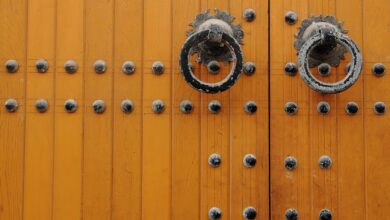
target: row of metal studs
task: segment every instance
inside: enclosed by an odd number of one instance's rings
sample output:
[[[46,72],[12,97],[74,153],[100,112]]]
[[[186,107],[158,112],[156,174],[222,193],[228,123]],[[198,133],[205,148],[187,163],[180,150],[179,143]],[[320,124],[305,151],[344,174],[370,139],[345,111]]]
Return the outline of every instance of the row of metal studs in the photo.
[[[246,207],[243,211],[243,217],[248,220],[252,220],[256,219],[257,213],[256,209],[254,207],[248,206],[250,207]],[[213,208],[210,208],[208,213],[209,219],[214,220],[216,220],[221,219],[222,215],[222,211],[220,208],[216,207],[211,207]]]
[[[287,102],[284,107],[285,112],[289,115],[293,115],[297,114],[298,110],[298,107],[297,103],[293,102]],[[348,102],[345,107],[345,112],[349,115],[354,115],[358,112],[359,108],[358,104],[354,102]],[[328,102],[322,101],[320,102],[319,102],[317,106],[317,110],[320,114],[325,115],[329,113],[330,111],[330,105]],[[384,102],[376,102],[373,109],[376,114],[379,115],[383,115],[386,111],[386,106]]]
[[[78,106],[76,100],[72,99],[65,100],[64,106],[65,112],[72,113],[76,112]],[[192,112],[194,108],[192,102],[188,100],[183,100],[180,104],[180,109],[182,113],[188,114]],[[16,112],[18,108],[18,104],[17,100],[13,99],[7,99],[4,104],[7,111],[10,112]],[[220,112],[222,108],[221,103],[216,100],[211,100],[208,106],[208,109],[211,113],[216,114]],[[45,112],[48,110],[49,104],[47,100],[43,99],[37,99],[35,105],[38,112]],[[105,102],[102,100],[95,100],[92,104],[93,110],[97,113],[103,113],[106,108]],[[152,108],[153,112],[158,113],[162,113],[165,109],[165,103],[161,100],[154,100],[152,103]],[[121,102],[121,108],[124,113],[129,113],[133,111],[134,107],[133,102],[130,100],[126,99]],[[244,111],[249,114],[254,114],[257,110],[257,103],[253,101],[249,101],[244,104]]]
[[[248,168],[251,168],[255,166],[257,162],[256,156],[252,154],[246,154],[243,158],[243,165]],[[208,159],[208,162],[211,167],[216,168],[220,166],[222,162],[222,159],[220,155],[216,153],[214,153],[210,155]]]
[[[320,157],[318,161],[318,164],[321,169],[328,169],[331,167],[332,163],[332,162],[331,158],[328,155],[324,155]],[[293,170],[298,166],[298,162],[296,158],[292,156],[287,156],[284,161],[284,165],[287,170]]]

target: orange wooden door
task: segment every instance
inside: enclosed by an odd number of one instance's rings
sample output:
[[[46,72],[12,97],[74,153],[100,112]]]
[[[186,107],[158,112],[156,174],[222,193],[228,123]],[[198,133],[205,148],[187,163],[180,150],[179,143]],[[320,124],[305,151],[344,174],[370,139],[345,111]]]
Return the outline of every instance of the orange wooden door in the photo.
[[[216,207],[222,209],[222,219],[242,219],[244,208],[255,207],[259,219],[267,219],[269,215],[268,88],[268,0],[94,0],[0,0],[0,64],[15,59],[19,66],[15,73],[8,73],[6,68],[0,68],[0,93],[2,103],[15,98],[19,108],[14,112],[7,112],[3,106],[0,110],[0,219],[9,220],[17,219],[34,220],[62,219],[70,220],[129,219],[158,220],[179,219],[208,219],[209,208]],[[186,38],[186,31],[190,30],[189,24],[197,14],[215,8],[226,11],[236,17],[235,24],[240,23],[245,33],[243,49],[246,61],[255,63],[257,70],[253,76],[244,75],[229,91],[219,94],[202,94],[188,86],[181,75],[178,62],[180,50]],[[224,66],[218,75],[210,75],[202,65],[197,65],[197,71],[210,81],[220,80],[228,71],[229,66]],[[190,100],[194,106],[192,114],[182,114],[179,106],[182,100]],[[254,154],[257,159],[256,167],[248,168],[242,164],[245,154]],[[252,7],[256,12],[256,19],[250,23],[242,19],[243,10]],[[208,164],[208,158],[214,152],[222,157],[222,164],[215,169]],[[208,103],[217,99],[222,105],[221,113],[213,114],[208,111]],[[166,110],[158,115],[152,111],[152,103],[156,100],[163,100]],[[258,111],[251,115],[244,112],[244,104],[249,100],[257,103]],[[137,68],[133,74],[124,74],[121,67],[125,61],[132,61]],[[157,60],[164,65],[164,72],[160,75],[152,74],[152,66]],[[122,100],[131,100],[133,107],[132,113],[124,113],[121,108]],[[68,74],[63,65],[71,60],[77,64],[76,71]],[[36,101],[42,99],[49,105],[41,113],[36,110]],[[96,107],[104,112],[96,113],[92,106],[97,100],[105,105]],[[36,67],[36,62],[41,59],[48,64],[42,63],[40,74]],[[93,67],[97,64],[105,70],[98,74]],[[68,113],[64,107],[66,102],[70,112],[77,103],[77,110]]]
[[[389,67],[390,41],[389,42],[390,22],[390,2],[386,0],[346,0],[342,1],[324,0],[292,0],[290,1],[270,1],[270,64],[270,109],[271,133],[270,138],[271,196],[271,219],[283,219],[290,208],[296,210],[300,219],[319,219],[320,212],[325,208],[331,212],[334,219],[344,220],[361,219],[371,220],[382,219],[390,219],[390,216],[386,213],[390,204],[389,198],[390,180],[388,176],[390,170],[387,165],[390,119],[389,113],[378,115],[374,113],[374,103],[383,102],[388,105],[390,79],[388,74],[378,78],[371,72],[375,63],[381,63]],[[344,22],[343,27],[348,30],[348,34],[360,47],[363,57],[363,70],[359,79],[352,87],[342,93],[322,95],[308,87],[298,75],[292,77],[284,73],[284,66],[289,62],[297,62],[297,51],[294,47],[295,35],[304,19],[320,15],[331,15]],[[325,81],[335,81],[345,76],[344,68],[349,61],[347,57],[338,68],[333,68],[330,76],[319,78]],[[288,102],[296,102],[299,110],[296,115],[290,116],[285,113],[284,106]],[[326,115],[321,115],[317,110],[317,104],[324,100],[330,104],[330,112]],[[285,15],[289,10],[298,14],[298,22],[289,26],[285,21]],[[355,115],[348,115],[345,110],[348,101],[358,103],[359,109]],[[329,156],[333,164],[327,169],[320,169],[319,162],[321,156]],[[284,160],[289,157],[295,157],[298,166],[292,170],[285,169]]]

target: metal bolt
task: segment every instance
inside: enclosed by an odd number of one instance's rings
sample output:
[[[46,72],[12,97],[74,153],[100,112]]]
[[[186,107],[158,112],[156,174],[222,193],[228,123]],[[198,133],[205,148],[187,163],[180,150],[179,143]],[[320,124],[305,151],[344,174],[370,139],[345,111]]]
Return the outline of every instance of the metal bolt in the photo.
[[[320,114],[325,115],[329,113],[330,109],[330,104],[328,102],[322,101],[320,102],[319,102],[317,106],[317,110]]]
[[[64,105],[65,111],[69,113],[72,113],[76,112],[78,107],[77,102],[73,99],[69,99],[65,101]]]
[[[330,168],[331,164],[332,166],[332,161],[330,157],[326,155],[322,155],[324,156],[321,156],[318,162],[321,169],[326,169]]]
[[[346,113],[349,115],[354,115],[358,112],[359,108],[357,103],[353,102],[348,102],[345,108]]]
[[[252,101],[249,101],[245,103],[244,108],[245,112],[249,114],[252,114],[256,112],[257,110],[257,106],[256,102]]]
[[[319,65],[318,68],[318,72],[321,76],[325,77],[330,75],[331,71],[331,67],[330,65],[326,63],[323,63]]]
[[[5,102],[5,109],[9,112],[16,112],[18,108],[18,104],[17,100],[13,99],[7,99]]]
[[[191,101],[187,100],[183,100],[180,104],[180,109],[183,113],[188,114],[192,112],[193,110],[193,105]]]
[[[243,18],[248,22],[252,22],[256,17],[256,13],[254,9],[250,8],[246,9],[245,9],[243,14]]]
[[[127,113],[129,113],[133,111],[133,102],[131,100],[127,99],[126,99],[122,101],[121,104],[121,108],[122,112]]]
[[[386,106],[384,102],[376,102],[374,105],[374,112],[378,115],[383,115],[386,111]]]
[[[322,209],[319,215],[320,220],[332,220],[332,215],[331,211],[327,209],[323,209],[323,211]]]
[[[285,159],[284,164],[286,169],[291,170],[295,169],[297,166],[297,162],[296,158],[292,156],[289,156]]]
[[[254,74],[256,70],[256,65],[252,62],[246,62],[243,66],[243,72],[247,75],[249,76]]]
[[[97,60],[93,65],[93,67],[96,73],[101,74],[105,72],[106,70],[106,64],[104,60]]]
[[[48,109],[48,104],[47,100],[43,99],[38,99],[35,104],[36,109],[39,113],[43,113],[47,111]]]
[[[5,67],[8,73],[14,73],[18,71],[19,67],[19,65],[16,60],[7,60],[5,63]]]
[[[289,209],[285,212],[285,216],[286,220],[298,220],[298,212],[294,209]]]
[[[215,61],[209,61],[211,62],[207,63],[207,68],[208,72],[213,73],[211,74],[215,74],[219,73],[219,72],[221,68],[219,62]]]
[[[158,61],[157,61],[153,63],[152,66],[152,72],[157,75],[159,75],[163,74],[165,68],[162,62]]]
[[[374,75],[379,77],[384,75],[385,73],[385,65],[381,63],[378,63],[374,64],[372,68],[372,72]]]
[[[125,61],[122,66],[122,72],[126,74],[131,74],[135,72],[136,68],[135,64],[133,63],[135,62],[129,61]]]
[[[218,101],[217,100],[213,100],[212,102],[211,100],[208,106],[209,113],[210,112],[216,114],[220,112],[221,110],[221,103]]]
[[[246,154],[244,157],[243,162],[244,166],[250,168],[255,166],[257,161],[256,156],[252,154]]]
[[[154,113],[158,113],[159,114],[163,112],[164,112],[165,108],[165,105],[163,101],[161,100],[154,100],[152,103],[152,109]]]
[[[220,166],[220,165],[222,161],[221,160],[221,156],[219,154],[213,153],[215,154],[211,154],[208,159],[208,161],[209,165],[215,168]]]
[[[208,215],[209,215],[209,219],[212,220],[216,220],[221,218],[222,216],[222,212],[220,208],[214,207],[212,208],[210,208]]]
[[[298,68],[296,64],[291,62],[290,62],[286,64],[284,68],[285,73],[290,76],[295,76],[297,74],[298,70]]]
[[[78,68],[78,66],[76,62],[77,61],[71,60],[69,60],[65,62],[64,67],[65,71],[68,73],[72,74],[76,72],[77,72]]]
[[[95,100],[92,105],[93,109],[94,112],[100,114],[105,112],[106,108],[105,102],[102,100]]]
[[[40,60],[37,60],[35,65],[37,70],[39,73],[43,73],[47,72],[47,71],[49,67],[49,65],[47,61],[43,59],[38,59]]]
[[[295,12],[291,11],[288,11],[285,15],[285,21],[287,24],[292,25],[296,23],[298,18],[298,16]]]
[[[286,103],[284,108],[286,113],[289,115],[295,115],[298,111],[298,107],[296,103],[294,102],[288,102]]]
[[[243,212],[243,217],[248,220],[254,220],[256,217],[257,216],[257,212],[255,208],[253,207],[246,207]]]

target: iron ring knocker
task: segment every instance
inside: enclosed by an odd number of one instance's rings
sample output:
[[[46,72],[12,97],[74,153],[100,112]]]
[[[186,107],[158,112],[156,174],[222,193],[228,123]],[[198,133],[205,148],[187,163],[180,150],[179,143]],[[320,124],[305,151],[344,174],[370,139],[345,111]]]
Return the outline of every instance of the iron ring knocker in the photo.
[[[302,46],[299,51],[298,62],[300,75],[303,80],[307,84],[313,89],[321,93],[329,94],[342,92],[352,86],[358,79],[362,69],[362,57],[361,53],[359,49],[352,39],[342,33],[335,31],[320,31],[320,32],[309,38]],[[332,83],[323,82],[314,77],[310,70],[309,60],[311,51],[322,42],[324,38],[329,36],[334,38],[337,43],[345,47],[349,52],[351,56],[351,65],[349,69],[348,73],[342,80]]]
[[[200,91],[208,93],[216,93],[224,91],[230,88],[235,82],[239,77],[242,71],[243,65],[243,57],[241,49],[239,43],[233,37],[226,33],[216,33],[210,30],[205,30],[203,31],[197,32],[189,36],[185,42],[182,48],[179,62],[182,74],[187,82],[194,88]],[[230,72],[222,81],[215,83],[208,83],[201,80],[196,77],[192,71],[189,59],[190,51],[192,47],[210,39],[215,37],[213,35],[221,35],[220,39],[222,44],[223,42],[229,49],[231,53],[233,63],[232,68]]]

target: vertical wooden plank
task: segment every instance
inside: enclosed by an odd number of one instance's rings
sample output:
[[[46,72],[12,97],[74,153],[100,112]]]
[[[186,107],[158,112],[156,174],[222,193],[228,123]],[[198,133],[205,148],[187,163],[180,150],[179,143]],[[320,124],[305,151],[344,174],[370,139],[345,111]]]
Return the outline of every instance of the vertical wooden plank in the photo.
[[[338,116],[337,111],[338,107],[336,104],[336,94],[321,94],[314,90],[310,89],[309,109],[309,113],[308,117],[309,121],[309,144],[308,146],[310,150],[309,156],[310,166],[310,180],[311,202],[310,219],[317,219],[320,211],[325,208],[330,210],[336,218],[337,216],[337,174],[338,168],[337,151],[338,147],[337,138],[337,120]],[[335,5],[334,1],[324,0],[317,0],[308,2],[309,14],[312,16],[318,16],[322,15],[327,16],[335,16]],[[320,76],[316,68],[313,68],[311,71],[317,76],[319,80],[330,82],[334,82],[338,80],[336,69],[332,67],[332,71],[329,76],[325,77]],[[321,156],[329,156],[332,160],[332,166],[327,169],[321,169],[318,163]],[[327,102],[330,107],[330,112],[326,115],[322,115],[318,112],[317,107],[320,102]],[[343,72],[338,73],[344,76]]]
[[[183,1],[181,0],[173,0],[172,17],[172,54],[172,63],[173,67],[172,78],[172,155],[172,219],[175,220],[188,219],[186,218],[196,219],[200,219],[200,190],[202,186],[200,184],[200,133],[200,95],[199,91],[195,90],[186,83],[180,71],[178,61],[182,45],[186,38],[186,31],[190,30],[189,23],[194,20],[196,15],[199,11],[200,5],[198,0]],[[185,114],[180,111],[180,103],[184,100],[190,100],[195,108],[191,114]]]
[[[268,150],[269,146],[268,104],[268,9],[268,1],[243,0],[230,0],[230,11],[232,15],[236,17],[235,23],[240,23],[244,32],[244,45],[242,46],[245,62],[253,62],[256,66],[256,71],[253,76],[242,75],[240,79],[230,90],[230,108],[231,154],[230,152],[231,166],[230,207],[231,219],[242,219],[243,211],[246,207],[254,207],[257,212],[257,219],[269,219],[269,184],[268,161],[269,157]],[[252,168],[248,168],[243,165],[243,159],[246,154],[253,154],[257,159],[256,165]],[[250,23],[241,18],[244,11],[250,8],[256,11],[256,19]],[[249,101],[254,101],[257,105],[257,112],[251,115],[244,111],[244,104]]]
[[[366,77],[362,71],[360,78],[353,87],[344,92],[337,95],[337,146],[338,156],[333,160],[336,162],[338,179],[337,194],[338,199],[337,219],[365,219],[365,171],[365,166],[364,117],[364,83]],[[363,0],[356,1],[337,1],[336,5],[337,19],[345,21],[343,27],[348,30],[348,34],[359,46],[363,54],[363,59],[366,59],[366,53],[363,47],[363,18],[362,14]],[[359,105],[359,111],[355,116],[350,116],[345,113],[345,107],[347,103],[353,101]],[[341,63],[338,69],[338,76],[345,74],[344,69],[349,60],[349,58]]]
[[[171,101],[171,79],[172,75],[171,50],[171,0],[163,0],[159,1],[151,0],[144,0],[144,24],[143,91],[143,123],[142,182],[142,219],[146,220],[150,220],[158,218],[162,220],[167,220],[171,218],[171,117],[172,112]],[[152,112],[152,104],[153,100],[162,100],[165,105],[165,112],[158,114]],[[152,72],[152,64],[157,61],[162,62],[165,69],[163,74],[157,75]]]
[[[217,207],[221,209],[222,213],[222,219],[230,219],[230,203],[229,199],[230,185],[230,178],[229,174],[230,170],[230,116],[230,92],[226,91],[218,94],[201,94],[201,159],[201,210],[200,212],[202,220],[208,219],[208,213],[210,208]],[[214,9],[218,9],[221,11],[225,11],[229,12],[229,1],[221,0],[201,0],[201,12],[208,10],[214,15]],[[227,73],[229,65],[221,65],[220,73],[216,75],[210,74],[202,62],[201,78],[206,81],[213,82],[220,81]],[[222,162],[218,168],[211,167],[207,162],[210,155],[216,153],[221,156]],[[218,100],[221,104],[221,111],[217,114],[209,113],[208,108],[209,101]]]
[[[84,141],[83,168],[82,215],[84,220],[92,219],[94,220],[111,218],[112,172],[112,121],[113,107],[112,103],[113,53],[113,0],[85,0],[85,44],[84,87],[85,116],[84,117]],[[104,100],[106,107],[106,112],[98,114],[93,111],[92,104],[96,100]],[[97,74],[92,67],[96,60],[104,60],[107,66],[105,73]]]
[[[284,73],[284,67],[287,62],[297,62],[296,50],[293,45],[295,39],[294,36],[301,21],[308,16],[308,7],[309,1],[294,0],[292,1],[270,1],[270,66],[271,70],[270,81],[270,107],[271,111],[270,115],[271,125],[270,146],[271,164],[271,219],[283,219],[287,209],[296,209],[299,213],[299,218],[306,219],[310,219],[311,208],[310,203],[311,199],[310,188],[310,165],[311,161],[310,156],[309,135],[309,89],[299,76],[290,77]],[[299,109],[297,114],[292,116],[287,115],[284,111],[284,105],[288,102],[296,102]],[[293,11],[297,13],[299,17],[298,22],[294,25],[287,25],[284,20],[285,14],[289,11]],[[284,166],[284,161],[288,156],[292,156],[296,158],[298,162],[298,166],[295,170],[289,171]]]
[[[68,1],[58,1],[57,8],[56,62],[55,93],[55,105],[53,106],[55,113],[55,126],[54,130],[55,134],[54,156],[53,205],[53,219],[80,219],[81,201],[82,175],[81,170],[82,166],[83,128],[83,70],[84,66],[83,62],[84,50],[84,2],[77,0],[72,0]],[[73,113],[67,113],[64,108],[64,104],[67,99],[72,99],[76,100],[78,107],[77,111]],[[64,68],[64,63],[69,60],[73,60],[77,63],[78,71],[72,74],[66,72]]]
[[[390,121],[389,107],[390,103],[390,92],[389,88],[390,82],[389,74],[390,58],[390,44],[389,40],[390,32],[390,2],[385,0],[379,0],[375,2],[364,0],[362,10],[363,27],[362,31],[363,35],[364,61],[364,115],[365,167],[365,173],[366,219],[389,219],[388,208],[390,205],[389,196],[390,198],[390,179],[389,181],[390,170],[388,164],[388,158],[389,152],[388,144],[390,140],[390,135],[389,131]],[[377,77],[372,74],[371,69],[375,63],[383,63],[387,66],[386,73],[383,77]],[[383,101],[387,106],[387,113],[382,116],[375,115],[373,111],[374,102]]]
[[[142,76],[143,62],[142,58],[143,48],[143,0],[137,0],[131,1],[123,0],[115,0],[115,40],[114,51],[115,55],[114,68],[114,99],[113,107],[114,115],[113,136],[114,140],[113,151],[113,190],[112,213],[112,219],[122,220],[123,219],[141,219],[141,180],[142,120]],[[122,66],[125,61],[132,61],[136,66],[136,71],[130,75],[122,73]],[[130,113],[124,113],[121,109],[121,102],[126,99],[132,100],[135,109]]]
[[[8,113],[2,105],[0,112],[0,119],[1,123],[0,130],[0,183],[1,187],[0,194],[0,219],[22,219],[23,195],[24,134],[25,118],[25,84],[26,62],[26,39],[27,1],[21,0],[17,1],[0,1],[0,36],[0,49],[1,53],[0,60],[2,66],[7,60],[12,59],[16,60],[20,67],[16,73],[8,73],[4,67],[0,68],[0,100],[2,104],[8,99],[12,98],[17,100],[19,106],[17,112],[13,113]]]
[[[44,220],[52,218],[53,163],[54,127],[54,93],[55,57],[55,37],[56,15],[56,0],[33,0],[28,2],[28,36],[27,65],[28,69],[26,91],[26,109],[25,160],[24,195],[24,219],[39,219]],[[34,106],[37,99],[46,99],[49,104],[48,112],[38,113]],[[38,73],[35,67],[35,63],[38,59],[45,59],[49,64],[49,70],[45,73]]]

